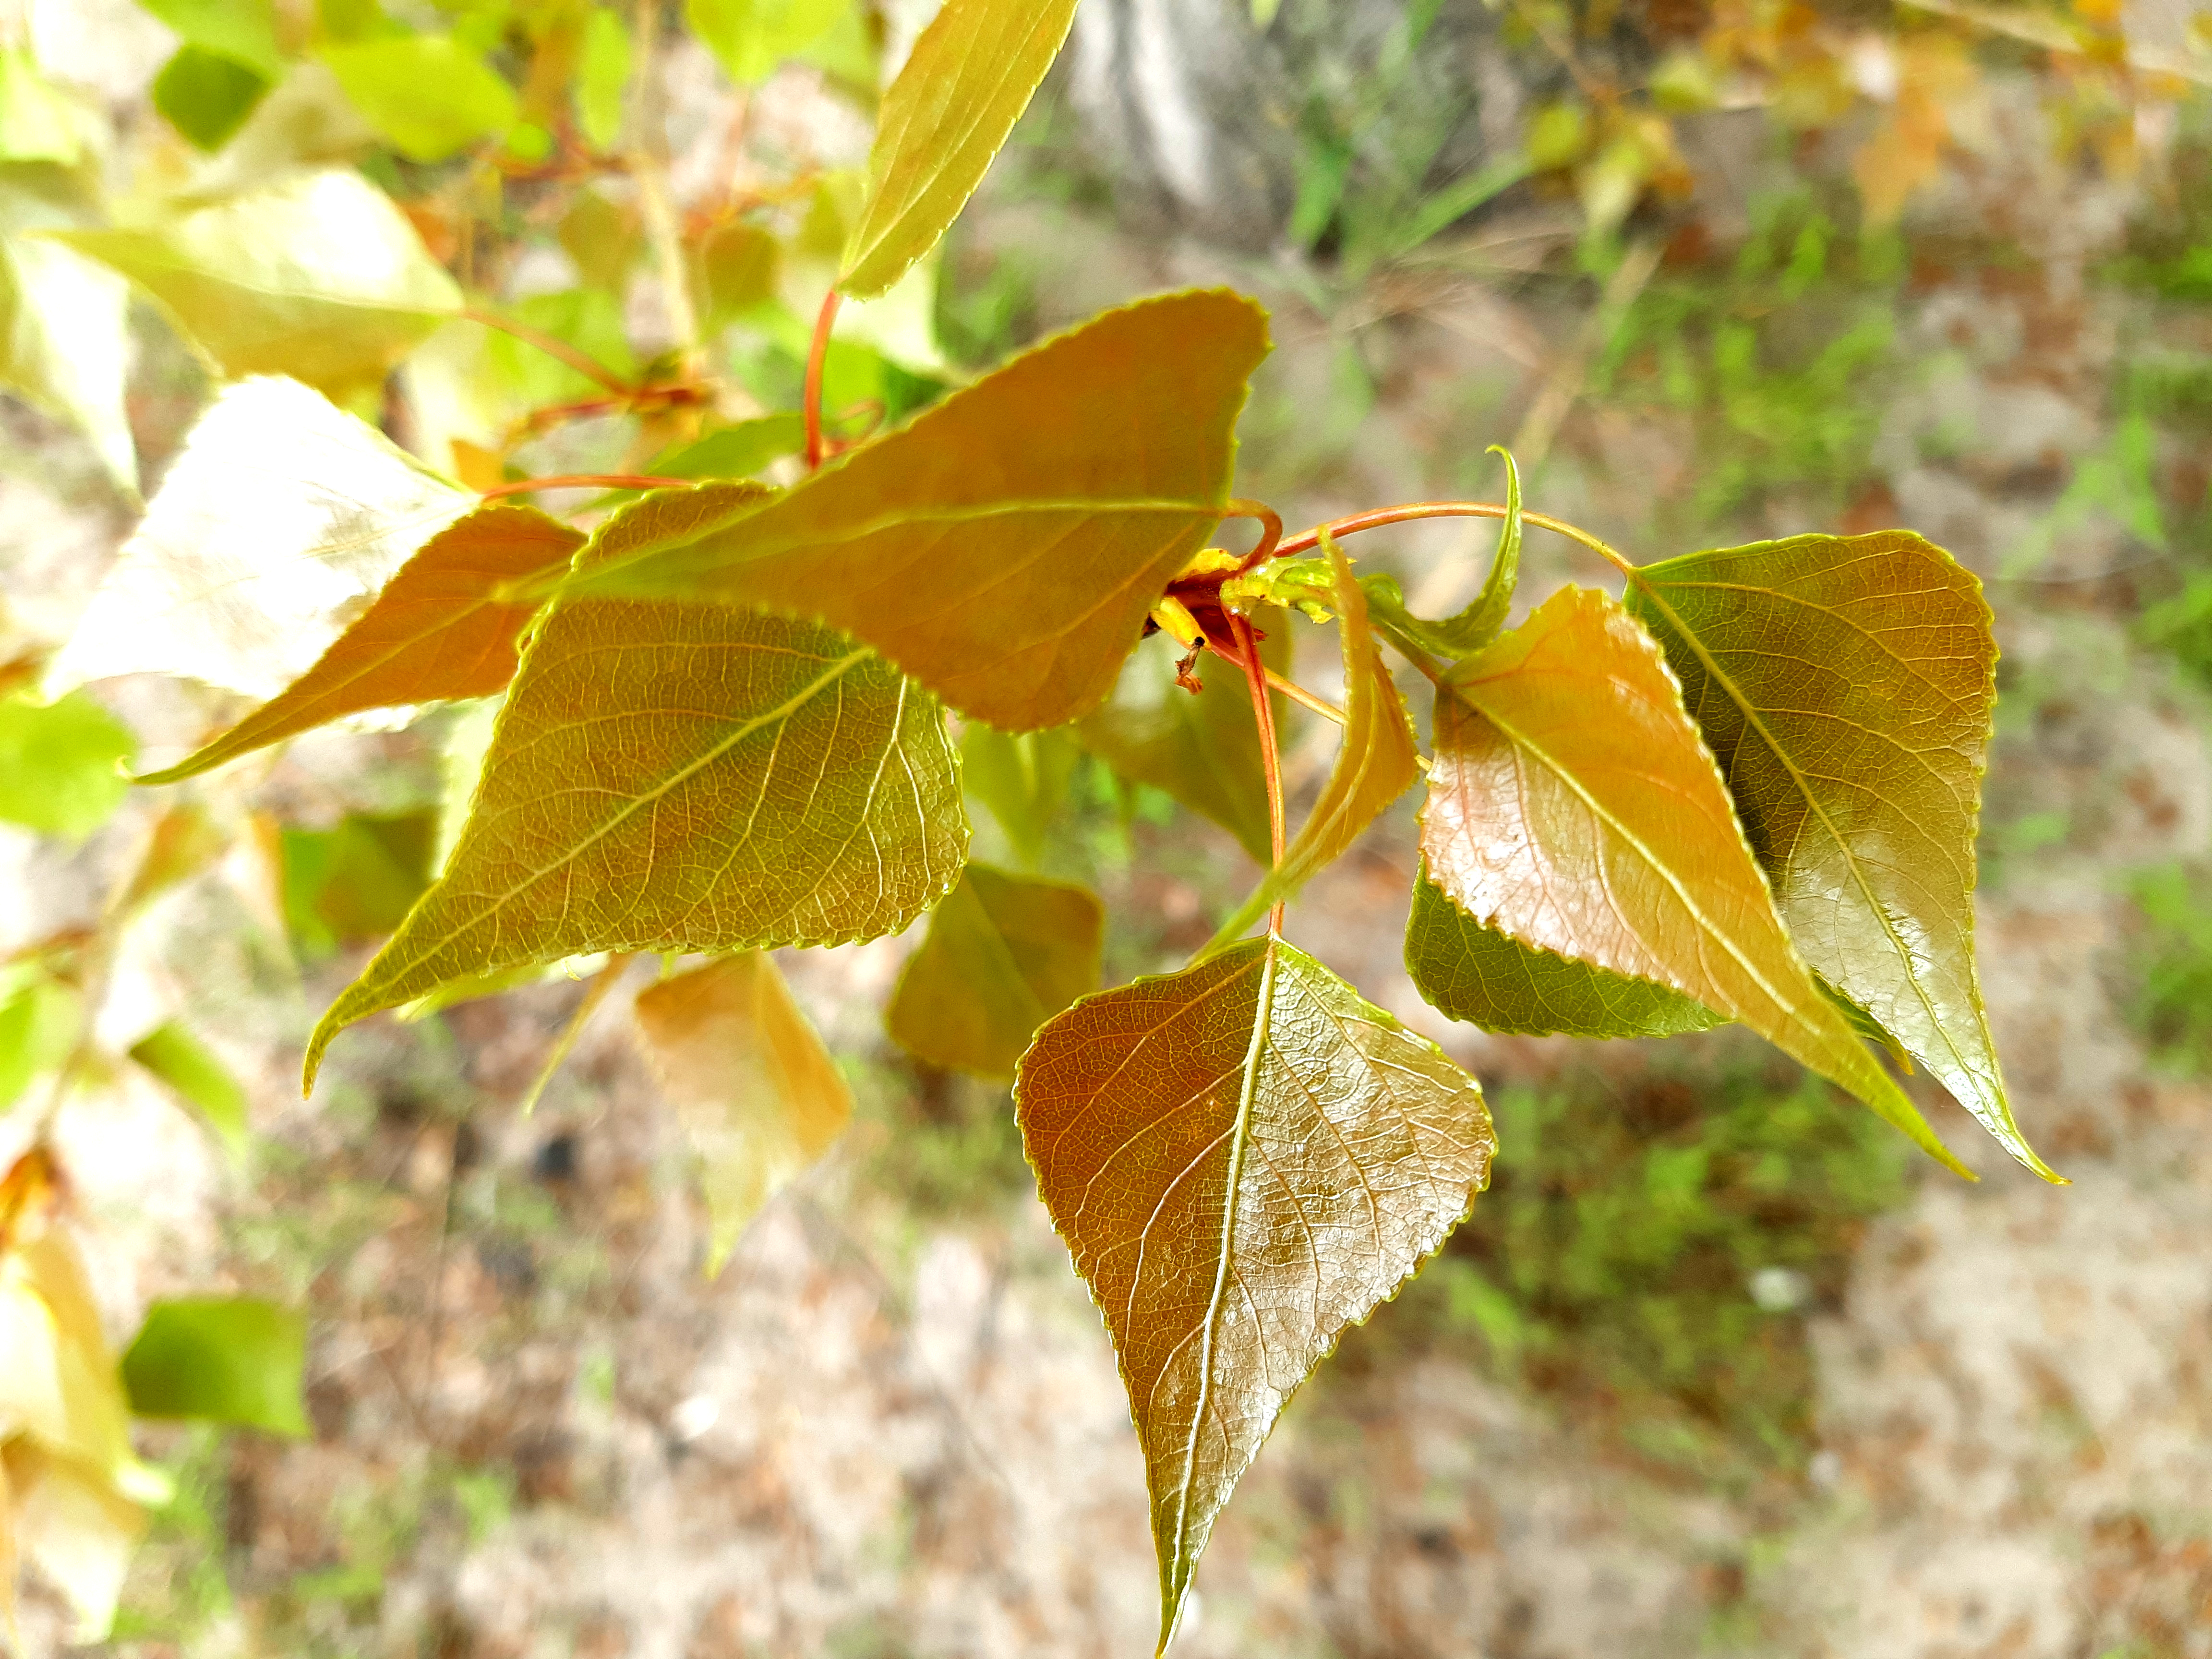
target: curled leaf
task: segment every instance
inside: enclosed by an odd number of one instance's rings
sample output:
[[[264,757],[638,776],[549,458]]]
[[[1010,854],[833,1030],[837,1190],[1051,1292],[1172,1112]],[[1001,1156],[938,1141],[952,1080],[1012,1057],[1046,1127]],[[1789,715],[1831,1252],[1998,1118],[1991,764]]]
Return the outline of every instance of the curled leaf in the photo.
[[[1396,581],[1385,574],[1362,578],[1362,585],[1378,618],[1422,648],[1454,661],[1471,654],[1490,643],[1504,628],[1516,586],[1523,530],[1522,489],[1517,467],[1509,452],[1494,445],[1492,451],[1503,458],[1506,470],[1506,514],[1501,524],[1498,544],[1482,590],[1459,614],[1434,623],[1414,617],[1407,610]]]

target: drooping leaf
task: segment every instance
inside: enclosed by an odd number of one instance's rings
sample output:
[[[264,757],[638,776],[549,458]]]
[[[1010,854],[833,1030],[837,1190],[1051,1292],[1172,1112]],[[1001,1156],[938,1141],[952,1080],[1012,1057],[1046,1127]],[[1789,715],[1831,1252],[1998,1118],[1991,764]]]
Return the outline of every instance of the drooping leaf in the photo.
[[[960,883],[932,913],[928,933],[904,969],[887,1013],[887,1027],[896,1042],[931,1065],[993,1078],[1012,1077],[1019,1059],[1042,1024],[1097,985],[1104,922],[1103,909],[1095,894],[1073,884],[1013,875],[971,863]]]
[[[312,1432],[301,1395],[307,1324],[301,1314],[258,1298],[198,1297],[155,1302],[121,1362],[121,1376],[134,1413],[142,1417],[203,1419],[302,1439]]]
[[[374,130],[409,159],[423,164],[442,161],[479,141],[505,135],[520,117],[520,102],[512,87],[477,54],[451,36],[408,33],[325,47],[320,55],[349,99]]]
[[[218,149],[241,128],[270,88],[270,82],[252,67],[228,57],[187,44],[173,55],[156,78],[150,91],[155,108],[195,147],[209,153]]]
[[[1255,719],[1244,676],[1237,667],[1218,658],[1202,658],[1197,669],[1202,690],[1194,696],[1177,685],[1174,665],[1183,647],[1164,634],[1153,635],[1129,657],[1113,696],[1074,728],[1084,745],[1124,778],[1163,790],[1180,804],[1230,831],[1256,862],[1267,863],[1271,848],[1267,790]],[[1255,623],[1267,635],[1261,642],[1262,660],[1279,672],[1287,672],[1291,659],[1289,613],[1273,610]],[[1279,731],[1284,725],[1285,699],[1273,699]]]
[[[2010,1110],[1979,990],[1972,938],[1979,782],[1994,714],[1996,646],[1978,581],[1942,550],[1907,532],[1844,538],[1811,536],[1686,556],[1637,570],[1628,585],[1627,605],[1659,641],[1723,772],[1784,923],[1808,963],[1930,1073],[2026,1167],[2057,1179],[2020,1133]]]
[[[635,1009],[649,1057],[702,1164],[702,1186],[711,1223],[707,1273],[717,1273],[740,1232],[771,1197],[816,1161],[849,1123],[852,1094],[815,1030],[798,1007],[770,956],[749,951],[664,981],[638,995]]]
[[[776,497],[744,499],[670,491],[646,498],[600,531],[604,538],[622,524],[623,550],[574,579],[581,593],[708,598],[819,617],[879,651],[962,713],[1012,732],[1065,724],[1100,702],[1164,588],[1223,515],[1246,380],[1267,349],[1263,314],[1250,301],[1219,289],[1171,294],[1109,312],[1024,355],[925,411],[903,429],[863,445]]]
[[[1280,862],[1217,933],[1210,950],[1237,937],[1273,904],[1286,899],[1338,857],[1420,776],[1420,757],[1411,720],[1369,626],[1365,596],[1343,554],[1332,542],[1326,546],[1332,569],[1346,688],[1343,725],[1338,755],[1328,781]]]
[[[1166,1646],[1213,1521],[1291,1393],[1352,1325],[1397,1291],[1465,1215],[1486,1178],[1495,1139],[1478,1086],[1441,1054],[1303,953],[1275,938],[1247,940],[1176,975],[1143,981],[1085,1000],[1048,1025],[1022,1061],[1015,1091],[1024,1142],[1042,1196],[1113,1336],[1145,1456],[1162,1598],[1161,1647]]]
[[[1403,955],[1409,975],[1424,999],[1448,1017],[1495,1032],[1531,1035],[1564,1034],[1594,1038],[1666,1036],[1706,1030],[1728,1023],[1725,1018],[1672,988],[1523,945],[1462,912],[1423,870],[1415,881]]]
[[[301,677],[416,549],[471,505],[474,498],[430,474],[372,428],[297,382],[270,376],[228,387],[194,428],[142,520],[45,679],[50,695],[107,676],[149,672],[185,676],[267,700]]]
[[[1076,0],[948,0],[921,34],[883,100],[870,161],[867,197],[844,252],[837,287],[854,297],[870,298],[887,292],[943,235],[974,191],[1059,52],[1073,21]]]
[[[8,1362],[0,1368],[0,1440],[21,1436],[99,1476],[110,1477],[130,1458],[126,1413],[112,1355],[75,1245],[59,1224],[32,1215],[0,1251],[0,1355]]]
[[[247,1099],[246,1090],[219,1058],[185,1026],[172,1020],[147,1034],[130,1048],[129,1055],[195,1109],[234,1153],[241,1148],[248,1134]]]
[[[692,31],[710,49],[732,81],[744,87],[756,85],[827,34],[852,7],[853,0],[686,0],[685,17]]]
[[[977,722],[969,722],[962,734],[963,782],[969,797],[988,807],[1018,856],[1025,865],[1036,866],[1042,855],[1049,832],[1065,803],[1082,751],[1063,729],[1012,735]]]
[[[1506,470],[1506,515],[1501,525],[1498,544],[1482,590],[1460,613],[1437,623],[1415,617],[1407,608],[1396,580],[1384,574],[1364,577],[1360,582],[1378,621],[1393,627],[1418,647],[1454,661],[1462,659],[1487,646],[1504,626],[1516,590],[1523,528],[1522,492],[1517,467],[1508,452],[1493,445],[1493,451],[1503,457]]]
[[[0,819],[70,841],[81,840],[112,816],[128,787],[123,770],[136,750],[131,732],[92,697],[79,691],[45,706],[21,696],[0,697]]]
[[[397,814],[350,814],[329,830],[285,828],[281,833],[283,901],[288,929],[302,952],[311,959],[328,957],[343,943],[380,936],[398,927],[431,884],[436,832],[434,814],[417,811]]]
[[[11,1108],[33,1079],[63,1063],[76,1042],[82,1025],[82,1001],[71,988],[26,963],[18,969],[0,969],[0,1115]]]
[[[73,1459],[53,1454],[34,1442],[15,1442],[4,1450],[4,1482],[12,1506],[16,1542],[21,1557],[60,1592],[74,1616],[67,1637],[73,1644],[102,1643],[110,1632],[130,1562],[147,1527],[146,1513],[112,1480]]]
[[[346,715],[371,709],[487,696],[503,689],[515,671],[517,635],[538,607],[501,597],[503,585],[564,567],[584,539],[581,534],[532,507],[493,503],[479,507],[435,535],[396,574],[370,608],[335,641],[312,669],[277,696],[179,764],[137,780],[148,785],[173,783]]]
[[[309,1047],[308,1079],[332,1035],[353,1020],[422,994],[446,981],[515,963],[605,950],[678,952],[864,939],[901,929],[951,887],[966,853],[956,760],[936,702],[866,648],[827,628],[714,605],[586,600],[558,604],[531,642],[499,720],[468,824],[443,875],[388,945],[325,1016]],[[738,494],[757,487],[720,485],[701,494]]]
[[[132,498],[137,490],[135,444],[124,402],[129,351],[127,327],[128,284],[116,274],[40,233],[68,229],[79,217],[72,205],[0,180],[0,380],[37,407],[83,431],[111,477]]]
[[[1457,666],[1438,693],[1434,727],[1435,757],[1421,842],[1431,878],[1464,913],[1523,945],[1668,987],[1759,1032],[1815,1072],[1851,1091],[1949,1167],[1965,1172],[1818,988],[1784,928],[1723,783],[1656,643],[1614,600],[1597,591],[1568,587],[1552,597],[1522,626]]]
[[[206,205],[157,228],[55,233],[60,240],[126,276],[154,299],[223,378],[283,374],[339,398],[375,386],[389,369],[442,320],[461,310],[460,292],[391,200],[351,170],[325,168]]]

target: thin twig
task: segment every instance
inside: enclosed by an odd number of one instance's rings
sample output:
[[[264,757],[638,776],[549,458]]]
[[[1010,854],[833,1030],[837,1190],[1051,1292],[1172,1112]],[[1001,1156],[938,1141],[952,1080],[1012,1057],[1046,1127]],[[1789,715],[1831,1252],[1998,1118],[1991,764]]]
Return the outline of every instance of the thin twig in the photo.
[[[1285,540],[1276,550],[1276,557],[1289,557],[1309,551],[1320,544],[1323,532],[1339,538],[1370,529],[1426,520],[1468,517],[1504,520],[1509,510],[1501,503],[1474,501],[1422,501],[1383,507],[1331,521]],[[1637,568],[1603,540],[1577,526],[1539,512],[1523,511],[1523,522],[1562,535],[1600,555],[1624,574],[1632,574]]]
[[[500,484],[480,493],[484,500],[555,489],[580,488],[641,489],[691,486],[696,480],[637,474],[583,474],[541,477]]]
[[[1258,731],[1269,805],[1272,869],[1279,870],[1284,861],[1286,841],[1279,756],[1267,672],[1260,657],[1256,638],[1247,617],[1231,613],[1231,625],[1243,658],[1243,665]],[[1285,903],[1279,899],[1269,910],[1268,928],[1270,937],[1280,936]]]
[[[842,296],[834,286],[826,293],[815,324],[805,378],[803,402],[805,438],[805,461],[810,472],[821,465],[825,453],[822,414],[823,387],[828,347]]]
[[[1268,686],[1303,706],[1341,726],[1346,719],[1342,709],[1271,668],[1264,668]]]
[[[1283,531],[1283,522],[1279,514],[1266,503],[1238,497],[1226,503],[1223,516],[1254,519],[1261,525],[1261,534],[1254,549],[1246,556],[1235,574],[1242,574],[1257,567],[1277,555]]]

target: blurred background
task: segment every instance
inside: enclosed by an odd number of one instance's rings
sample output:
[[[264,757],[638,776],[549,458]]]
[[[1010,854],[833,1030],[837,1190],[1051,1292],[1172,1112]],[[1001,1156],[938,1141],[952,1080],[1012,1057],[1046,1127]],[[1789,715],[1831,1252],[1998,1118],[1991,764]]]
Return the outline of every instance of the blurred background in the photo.
[[[1270,305],[1276,346],[1243,421],[1239,487],[1299,524],[1396,500],[1496,495],[1509,443],[1535,505],[1643,559],[1802,531],[1915,527],[1987,583],[2004,657],[1982,826],[1978,933],[1985,988],[2023,1129],[2074,1185],[2045,1188],[1923,1084],[1923,1105],[1985,1179],[1971,1188],[1741,1033],[1632,1045],[1492,1038],[1425,1009],[1399,967],[1414,797],[1293,907],[1291,936],[1480,1075],[1501,1130],[1497,1182],[1443,1254],[1300,1392],[1215,1534],[1177,1652],[1201,1655],[2150,1659],[2212,1650],[2212,16],[2172,0],[1806,4],[1787,0],[1083,0],[1068,51],[911,302],[833,356],[830,403],[903,413],[1040,335],[1140,292],[1225,282]],[[1156,1605],[1139,1462],[1109,1344],[1034,1194],[1005,1091],[915,1066],[884,1037],[879,1012],[913,938],[782,958],[860,1097],[853,1130],[755,1222],[712,1280],[685,1145],[620,1022],[595,1018],[528,1117],[518,1104],[585,988],[568,975],[345,1038],[312,1103],[294,1082],[307,1030],[426,878],[450,771],[482,728],[471,709],[300,739],[209,810],[238,826],[126,934],[96,1030],[116,1054],[181,1030],[198,1059],[97,1067],[57,1125],[97,1296],[118,1343],[152,1297],[225,1288],[307,1310],[307,1437],[142,1425],[140,1451],[174,1480],[127,1573],[108,1651],[153,1654],[709,1658],[1144,1653]],[[7,0],[0,37],[100,124],[106,167],[150,190],[197,168],[349,161],[398,198],[430,251],[532,325],[629,372],[669,347],[674,327],[634,181],[568,173],[517,125],[428,164],[298,50],[234,140],[162,88],[199,12],[116,0]],[[624,47],[658,74],[626,118],[700,247],[690,289],[732,410],[790,408],[848,171],[866,160],[873,98],[931,7],[839,5],[754,62],[647,6]],[[64,642],[138,511],[109,445],[12,398],[0,403],[0,663],[33,664]],[[1047,864],[1108,898],[1107,982],[1178,963],[1255,876],[1231,834],[1083,758]],[[608,469],[635,438],[589,416],[519,430],[515,415],[592,389],[511,340],[453,324],[366,407],[396,440],[463,481]],[[0,968],[85,938],[164,805],[146,793],[57,823],[0,823]],[[157,313],[131,313],[129,434],[149,496],[212,384]],[[166,763],[239,702],[183,682],[135,676],[93,689],[118,751]],[[477,44],[504,73],[531,8],[486,0],[278,8],[299,40],[360,15]],[[1429,615],[1474,592],[1496,532],[1448,524],[1362,538]],[[0,983],[1,1105],[46,1018],[22,978]],[[1565,544],[1532,537],[1520,606],[1607,572]],[[25,1652],[66,1645],[64,1606],[26,1581]],[[1334,740],[1297,726],[1288,775],[1310,799]],[[1298,678],[1331,689],[1333,636],[1305,629]]]

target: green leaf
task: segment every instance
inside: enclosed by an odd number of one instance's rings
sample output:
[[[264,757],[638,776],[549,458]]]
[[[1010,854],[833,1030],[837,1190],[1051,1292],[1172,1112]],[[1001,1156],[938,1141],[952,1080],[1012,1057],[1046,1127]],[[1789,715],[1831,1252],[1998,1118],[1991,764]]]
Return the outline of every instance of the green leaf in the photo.
[[[1166,1647],[1213,1522],[1291,1395],[1351,1326],[1397,1291],[1467,1212],[1486,1179],[1496,1140],[1478,1086],[1431,1044],[1406,1030],[1312,959],[1276,938],[1242,942],[1193,968],[1087,998],[1047,1026],[1022,1061],[1014,1092],[1024,1141],[1042,1196],[1103,1314],[1118,1353],[1146,1462]]]
[[[647,1055],[702,1166],[702,1183],[711,1223],[707,1273],[717,1274],[742,1231],[769,1199],[819,1158],[851,1121],[853,1097],[820,1038],[795,1003],[771,957],[750,951],[663,981],[637,996],[635,1011]]]
[[[992,1078],[1009,1078],[1041,1025],[1097,985],[1104,926],[1103,907],[1090,890],[1071,884],[1021,877],[971,863],[960,883],[932,914],[928,933],[902,971],[886,1017],[891,1036],[915,1056],[933,1065]]]
[[[796,414],[775,414],[735,423],[712,432],[655,458],[645,469],[651,476],[698,480],[729,480],[755,477],[778,459],[801,453],[805,444],[804,417]]]
[[[283,897],[287,925],[303,951],[311,957],[326,957],[344,942],[380,936],[398,927],[431,882],[435,825],[433,813],[414,812],[392,815],[352,814],[327,831],[285,829],[282,836]]]
[[[282,373],[338,398],[370,389],[442,319],[459,314],[462,295],[391,200],[351,170],[325,169],[227,198],[154,228],[57,233],[58,239],[122,273],[144,289],[223,378]]]
[[[686,0],[685,15],[691,30],[707,45],[734,82],[750,88],[767,79],[782,63],[799,55],[829,33],[851,8],[852,0]]]
[[[202,1419],[302,1439],[313,1434],[302,1399],[307,1322],[301,1313],[257,1298],[198,1297],[155,1302],[122,1360],[120,1369],[132,1413],[141,1417]]]
[[[1724,1018],[1664,985],[1612,972],[1522,944],[1462,913],[1423,870],[1416,878],[1403,956],[1408,974],[1423,998],[1445,1015],[1493,1032],[1532,1035],[1565,1034],[1591,1038],[1657,1037],[1707,1030],[1727,1023]]]
[[[967,794],[989,809],[1019,859],[1032,868],[1041,861],[1049,831],[1062,808],[1082,752],[1064,730],[1008,735],[981,723],[969,722],[961,736],[963,780]]]
[[[129,1057],[167,1085],[199,1114],[235,1156],[248,1137],[248,1101],[245,1089],[213,1052],[185,1027],[173,1021],[157,1027],[129,1048]]]
[[[1972,938],[1979,784],[1994,714],[1996,646],[1978,581],[1946,552],[1906,531],[1847,538],[1810,536],[1686,556],[1635,571],[1627,605],[1659,641],[1723,772],[1784,923],[1810,966],[1947,1087],[2019,1162],[2047,1179],[2058,1180],[2027,1144],[2013,1119],[1980,994]]]
[[[1966,1175],[1818,987],[1784,927],[1711,756],[1684,709],[1679,687],[1656,644],[1618,603],[1594,590],[1565,587],[1523,624],[1455,668],[1437,695],[1434,761],[1421,842],[1431,878],[1464,913],[1525,945],[1668,988],[1747,1026],[1869,1104],[1946,1165]]]
[[[1459,614],[1438,623],[1414,617],[1406,608],[1396,580],[1384,574],[1363,578],[1360,583],[1377,618],[1422,648],[1453,661],[1465,658],[1487,645],[1499,634],[1509,615],[1517,581],[1523,527],[1522,492],[1517,469],[1510,453],[1495,445],[1492,449],[1504,458],[1507,474],[1506,517],[1502,523],[1498,544],[1482,591]]]
[[[226,58],[258,72],[264,81],[273,82],[283,77],[286,64],[275,33],[274,9],[270,0],[139,0],[141,6],[173,30],[185,45]]]
[[[503,137],[520,117],[514,89],[476,53],[449,35],[401,35],[325,47],[320,54],[350,100],[377,133],[411,161],[425,164],[442,161],[480,141]]]
[[[172,56],[154,82],[151,99],[156,110],[197,148],[210,153],[220,149],[243,125],[270,89],[270,82],[252,68],[231,58],[188,44]]]
[[[85,149],[82,113],[68,96],[44,78],[30,52],[16,47],[0,46],[0,162],[49,162],[65,167],[76,165]]]
[[[837,287],[849,296],[869,299],[887,292],[939,240],[971,196],[1057,56],[1073,21],[1076,0],[945,0],[883,99],[870,162],[866,203],[845,248]]]
[[[873,647],[962,713],[1011,732],[1063,725],[1103,698],[1153,604],[1224,513],[1246,380],[1267,349],[1263,313],[1247,299],[1221,289],[1172,294],[1104,313],[931,407],[902,429],[863,445],[774,498],[714,498],[669,493],[641,501],[599,533],[623,526],[622,556],[601,558],[572,584],[582,594],[710,599],[817,617]]]
[[[76,1042],[82,1027],[82,1000],[72,988],[41,972],[27,971],[15,975],[0,968],[0,1114],[8,1111],[35,1078],[63,1064]]]
[[[171,784],[337,719],[371,709],[489,696],[504,688],[516,670],[516,637],[538,607],[499,597],[506,585],[567,566],[583,535],[532,507],[494,503],[478,507],[434,537],[396,574],[374,603],[299,681],[178,765],[140,777],[142,785]]]
[[[1267,787],[1255,720],[1243,671],[1218,658],[1202,658],[1198,668],[1202,690],[1194,696],[1176,684],[1175,665],[1184,648],[1164,633],[1149,637],[1128,659],[1113,697],[1074,727],[1081,743],[1122,777],[1162,790],[1184,806],[1229,830],[1255,860],[1265,866],[1271,853]],[[1289,614],[1273,609],[1254,620],[1265,636],[1261,644],[1262,660],[1280,672],[1288,672],[1291,655]],[[1285,725],[1285,699],[1272,699],[1279,730]]]
[[[37,704],[21,696],[0,698],[0,818],[68,841],[80,841],[111,817],[129,787],[122,771],[135,753],[135,741],[130,730],[91,696],[77,692],[49,705]]]
[[[620,136],[625,95],[631,71],[632,47],[629,32],[617,11],[602,6],[592,10],[585,28],[574,89],[574,100],[579,126],[592,148],[604,151],[612,148]]]
[[[267,700],[307,673],[356,614],[423,544],[474,503],[475,497],[433,476],[374,430],[292,380],[263,377],[226,388],[191,432],[146,514],[45,678],[49,694],[110,676],[148,672],[184,676]]]
[[[868,939],[902,929],[951,887],[966,851],[956,760],[936,702],[868,650],[827,628],[720,605],[585,600],[560,603],[538,628],[502,708],[471,816],[448,868],[392,940],[324,1017],[309,1046],[309,1082],[326,1044],[343,1025],[453,979],[523,962],[604,951],[704,951]],[[704,511],[758,486],[718,485],[702,489]]]
[[[1206,949],[1213,951],[1239,935],[1272,906],[1293,896],[1307,881],[1347,851],[1358,836],[1419,778],[1421,766],[1418,742],[1407,712],[1370,629],[1365,596],[1341,550],[1331,541],[1324,544],[1333,574],[1346,696],[1338,755],[1329,779],[1283,858],[1241,908],[1220,928]]]
[[[70,207],[0,181],[0,380],[46,413],[83,431],[116,484],[131,499],[137,494],[135,445],[126,410],[129,285],[113,273],[38,232],[70,228],[76,216]]]

